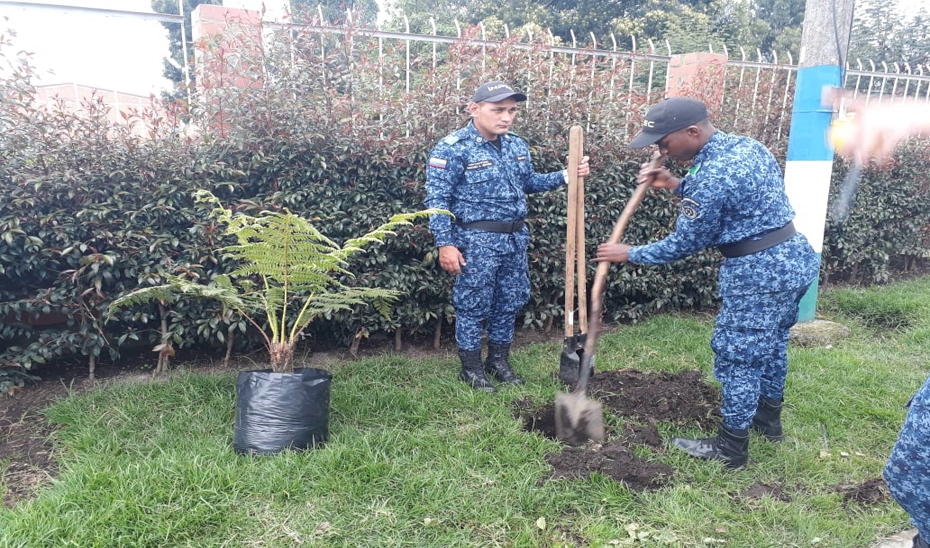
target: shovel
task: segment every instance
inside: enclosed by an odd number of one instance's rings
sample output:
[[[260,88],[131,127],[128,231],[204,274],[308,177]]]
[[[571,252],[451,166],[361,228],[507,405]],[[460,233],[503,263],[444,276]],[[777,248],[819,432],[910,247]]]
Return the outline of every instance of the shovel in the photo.
[[[579,297],[579,317],[582,323],[582,334],[586,325],[586,319],[582,309],[586,308],[584,289],[586,285],[584,266],[584,226],[583,179],[577,175],[577,169],[583,155],[583,134],[581,126],[574,126],[570,128],[569,144],[567,206],[567,223],[565,271],[565,336],[558,374],[560,381],[571,385],[578,381],[581,360],[579,352],[583,344],[583,333],[580,339],[575,333],[574,294],[575,276],[577,263]],[[579,246],[581,250],[580,257],[578,252]]]
[[[576,337],[579,359],[583,363],[583,351],[586,340],[588,317],[587,305],[586,264],[585,238],[584,193],[584,178],[579,176],[577,190],[578,200],[577,209],[578,213],[577,218],[576,241],[577,258],[576,262],[577,270],[577,290],[578,300],[579,332]],[[593,365],[589,373],[593,375]],[[579,362],[579,372],[581,365]]]
[[[606,437],[603,421],[602,403],[586,398],[587,384],[594,366],[596,342],[600,325],[602,299],[606,283],[606,279],[611,263],[602,261],[598,266],[592,288],[590,314],[588,325],[589,331],[586,336],[578,383],[575,390],[570,393],[557,393],[555,407],[556,437],[565,443],[575,446],[584,444],[589,440],[600,442]],[[619,243],[629,221],[651,186],[647,181],[641,180],[622,212],[607,243]],[[652,159],[653,166],[659,166],[665,158],[657,154]]]

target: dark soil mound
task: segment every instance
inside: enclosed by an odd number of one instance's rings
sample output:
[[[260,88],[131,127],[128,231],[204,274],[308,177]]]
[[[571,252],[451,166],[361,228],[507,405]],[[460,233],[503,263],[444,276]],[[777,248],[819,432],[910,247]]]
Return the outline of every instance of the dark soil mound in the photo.
[[[623,483],[632,490],[639,491],[661,487],[672,474],[672,469],[666,465],[647,461],[631,452],[631,450],[620,443],[609,443],[604,445],[596,444],[586,447],[569,447],[561,453],[547,455],[547,461],[553,468],[552,478],[583,478],[595,473],[612,478]]]
[[[678,426],[695,426],[711,431],[719,421],[720,390],[704,381],[700,371],[646,373],[633,369],[598,372],[589,380],[588,397],[602,402],[606,424],[616,423],[607,418],[608,414],[620,418],[622,431],[608,431],[608,443],[566,448],[560,453],[547,455],[547,460],[554,470],[551,478],[576,478],[598,473],[623,483],[633,490],[653,489],[661,486],[672,474],[672,469],[667,466],[649,461],[633,452],[634,447],[644,447],[656,452],[664,452],[665,446],[657,427],[658,422]],[[550,439],[556,439],[554,403],[539,406],[525,399],[515,402],[515,412],[522,420],[526,431],[539,433]]]

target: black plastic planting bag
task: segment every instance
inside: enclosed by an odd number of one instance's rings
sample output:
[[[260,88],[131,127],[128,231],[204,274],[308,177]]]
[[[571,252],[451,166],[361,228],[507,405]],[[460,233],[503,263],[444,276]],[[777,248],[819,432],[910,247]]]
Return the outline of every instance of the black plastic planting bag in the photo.
[[[314,368],[300,368],[291,373],[275,373],[270,370],[240,371],[237,380],[237,397],[234,427],[234,450],[239,453],[264,454],[276,453],[286,449],[305,449],[319,446],[327,441],[328,436],[331,372]]]

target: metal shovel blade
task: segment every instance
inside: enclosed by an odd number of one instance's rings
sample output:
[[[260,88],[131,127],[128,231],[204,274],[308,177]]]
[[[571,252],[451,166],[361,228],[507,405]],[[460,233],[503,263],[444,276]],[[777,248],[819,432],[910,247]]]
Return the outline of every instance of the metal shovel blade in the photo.
[[[606,436],[603,420],[602,406],[600,402],[586,398],[584,391],[575,391],[571,393],[557,393],[555,403],[555,421],[557,438],[567,444],[574,446],[580,446],[590,441],[603,442]]]
[[[578,346],[577,337],[573,336],[565,339],[560,361],[558,376],[559,380],[566,384],[576,384],[579,379],[579,375],[581,360],[578,350]]]

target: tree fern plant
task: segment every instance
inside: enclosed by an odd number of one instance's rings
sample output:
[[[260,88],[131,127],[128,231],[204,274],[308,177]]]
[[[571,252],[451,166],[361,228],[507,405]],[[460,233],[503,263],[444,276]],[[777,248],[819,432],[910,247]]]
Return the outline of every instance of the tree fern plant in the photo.
[[[223,208],[217,198],[207,191],[197,192],[197,202],[215,205],[211,215],[226,225],[226,234],[235,236],[238,243],[223,250],[241,265],[228,275],[219,276],[208,285],[165,274],[166,284],[138,289],[115,300],[109,308],[109,316],[119,309],[154,300],[164,301],[176,298],[191,297],[213,299],[242,315],[262,334],[269,356],[271,369],[276,372],[292,372],[295,347],[305,329],[320,315],[371,303],[383,314],[389,314],[390,304],[400,296],[396,291],[378,288],[348,286],[339,279],[352,274],[347,269],[349,257],[383,241],[401,226],[410,225],[413,220],[435,214],[448,214],[443,210],[432,209],[395,215],[387,222],[360,237],[348,240],[341,246],[322,234],[305,219],[287,210],[276,212],[266,211],[258,216],[236,215],[229,209]]]

